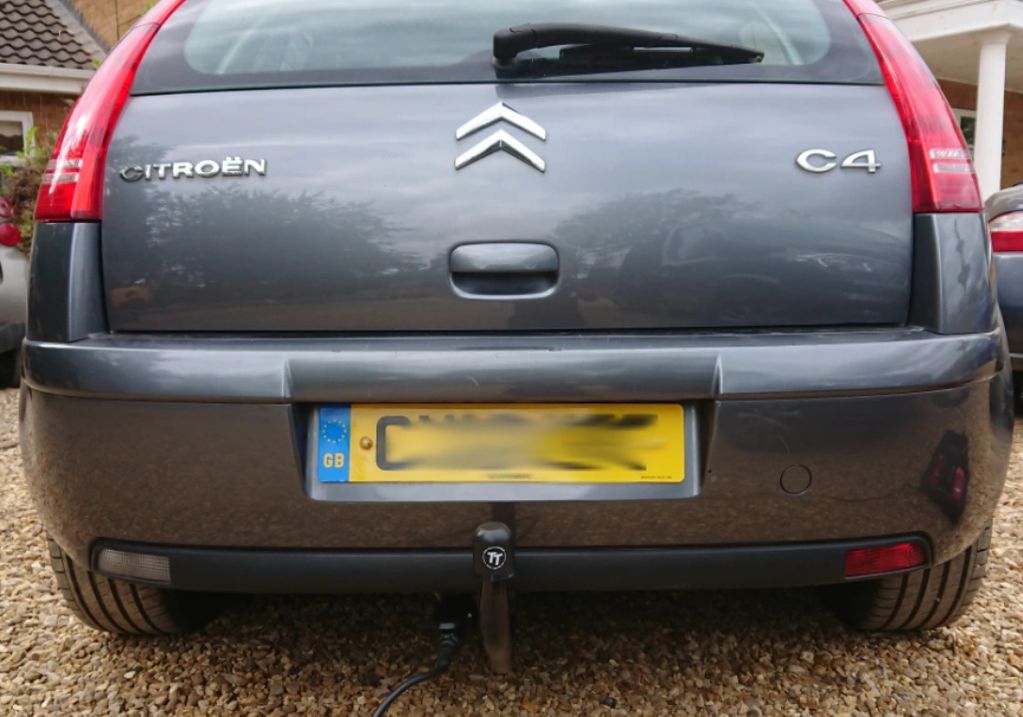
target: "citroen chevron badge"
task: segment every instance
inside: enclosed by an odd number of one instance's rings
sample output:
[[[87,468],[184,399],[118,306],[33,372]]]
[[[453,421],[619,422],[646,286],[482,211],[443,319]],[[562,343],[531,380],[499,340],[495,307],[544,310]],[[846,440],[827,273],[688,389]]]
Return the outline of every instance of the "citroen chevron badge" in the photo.
[[[488,156],[503,151],[541,172],[546,172],[546,162],[522,142],[504,130],[498,130],[456,158],[455,169],[460,170]],[[499,122],[505,122],[545,142],[547,138],[547,131],[534,121],[517,112],[503,102],[499,102],[470,120],[456,130],[455,136],[458,141]]]

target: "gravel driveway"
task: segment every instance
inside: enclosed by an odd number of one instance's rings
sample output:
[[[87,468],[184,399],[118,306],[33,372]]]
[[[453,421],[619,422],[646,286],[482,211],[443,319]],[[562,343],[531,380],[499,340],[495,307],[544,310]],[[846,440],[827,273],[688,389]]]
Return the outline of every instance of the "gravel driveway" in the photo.
[[[391,710],[391,715],[631,715],[720,714],[724,715],[847,714],[981,715],[1023,714],[1023,446],[1018,439],[1009,485],[998,516],[989,579],[972,611],[955,627],[916,637],[872,637],[847,632],[819,606],[813,591],[667,594],[525,595],[518,600],[517,674],[508,678],[492,678],[474,641],[461,655],[450,675],[405,694]],[[431,604],[426,597],[249,598],[239,600],[201,635],[156,641],[128,640],[103,636],[76,623],[55,595],[41,530],[23,484],[16,431],[17,395],[11,391],[0,393],[0,570],[0,715],[368,714],[391,685],[433,659]]]

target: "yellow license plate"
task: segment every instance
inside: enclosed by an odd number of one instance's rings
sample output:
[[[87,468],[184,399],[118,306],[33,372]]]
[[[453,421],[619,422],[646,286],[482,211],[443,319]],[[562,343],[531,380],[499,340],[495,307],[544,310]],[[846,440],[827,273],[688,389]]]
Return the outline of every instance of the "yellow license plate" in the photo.
[[[376,405],[322,406],[317,414],[317,478],[322,482],[478,483],[681,483],[685,477],[684,413],[678,404],[559,404],[443,405],[433,404],[412,406]]]

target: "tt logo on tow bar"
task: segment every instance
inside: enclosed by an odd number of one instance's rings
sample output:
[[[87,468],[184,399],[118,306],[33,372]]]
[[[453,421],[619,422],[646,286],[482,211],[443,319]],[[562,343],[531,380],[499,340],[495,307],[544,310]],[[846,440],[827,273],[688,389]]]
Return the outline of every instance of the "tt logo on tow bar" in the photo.
[[[492,571],[500,570],[505,565],[507,558],[507,554],[505,549],[501,547],[489,547],[484,550],[482,554],[484,565]]]

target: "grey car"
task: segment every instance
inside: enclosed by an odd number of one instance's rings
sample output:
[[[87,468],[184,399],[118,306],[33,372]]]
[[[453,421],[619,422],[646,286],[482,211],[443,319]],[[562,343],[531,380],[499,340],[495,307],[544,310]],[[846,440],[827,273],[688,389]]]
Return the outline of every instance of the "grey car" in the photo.
[[[1023,185],[1018,185],[993,195],[986,203],[994,253],[994,263],[996,271],[999,302],[1008,338],[1016,389],[1017,406],[1021,403],[1020,387],[1023,383]]]
[[[47,173],[37,212],[21,415],[25,464],[62,592],[84,621],[111,632],[161,635],[201,624],[211,593],[477,592],[491,657],[500,652],[509,591],[819,587],[842,619],[862,630],[918,630],[948,624],[964,611],[984,577],[993,514],[1005,479],[1012,432],[1011,366],[991,275],[991,243],[968,152],[945,100],[922,60],[875,4],[861,0],[543,0],[496,3],[387,0],[163,0],[113,50],[73,111]]]

